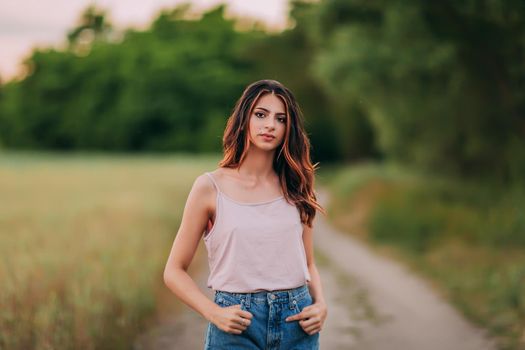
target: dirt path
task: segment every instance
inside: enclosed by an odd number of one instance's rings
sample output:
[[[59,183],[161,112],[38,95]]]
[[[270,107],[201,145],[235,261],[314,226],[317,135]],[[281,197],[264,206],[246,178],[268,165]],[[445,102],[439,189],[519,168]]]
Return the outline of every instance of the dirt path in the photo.
[[[359,241],[334,229],[320,215],[314,232],[315,248],[325,257],[321,276],[331,313],[321,334],[321,349],[352,349],[367,350],[380,349],[399,350],[421,349],[474,350],[495,349],[493,342],[487,339],[485,332],[468,323],[456,310],[443,300],[422,280],[413,275],[409,270],[397,263],[376,255]],[[319,199],[325,206],[328,199],[327,192],[320,192]]]
[[[315,238],[316,259],[329,309],[329,315],[320,336],[322,350],[341,349],[372,350],[376,349],[403,350],[431,350],[435,349],[460,350],[490,350],[496,347],[485,337],[484,332],[469,324],[459,313],[443,300],[423,281],[416,277],[401,265],[376,255],[360,242],[335,230],[320,215],[316,220]],[[133,350],[203,349],[207,321],[184,304],[176,313],[168,313],[159,320],[159,325],[137,338]],[[204,247],[201,242],[197,256],[199,269],[190,272],[202,290],[212,299],[214,293],[205,286],[208,271]],[[319,193],[320,200],[325,206],[328,199],[327,193],[323,191]]]

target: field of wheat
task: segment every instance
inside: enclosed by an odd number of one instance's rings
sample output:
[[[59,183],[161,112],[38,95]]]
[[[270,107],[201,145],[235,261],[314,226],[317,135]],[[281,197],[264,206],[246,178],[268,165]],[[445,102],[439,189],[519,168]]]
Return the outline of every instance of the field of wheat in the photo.
[[[146,326],[145,322],[155,310],[158,290],[163,288],[162,271],[178,227],[187,194],[196,176],[215,167],[219,157],[182,155],[153,156],[105,155],[89,154],[63,155],[48,153],[9,152],[0,154],[0,349],[112,349],[129,348],[134,336]]]

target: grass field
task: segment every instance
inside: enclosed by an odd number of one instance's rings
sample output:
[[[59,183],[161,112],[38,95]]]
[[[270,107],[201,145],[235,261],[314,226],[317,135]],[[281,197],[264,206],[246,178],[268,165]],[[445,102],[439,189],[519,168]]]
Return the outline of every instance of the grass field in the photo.
[[[7,152],[0,155],[0,349],[129,349],[136,336],[146,330],[161,306],[165,310],[166,299],[176,299],[167,293],[162,278],[163,268],[177,230],[187,194],[197,175],[215,168],[220,156],[166,155],[120,155]],[[435,282],[435,286],[472,320],[488,328],[501,339],[502,349],[525,349],[525,243],[524,194],[517,189],[503,193],[419,177],[405,170],[373,165],[358,165],[351,167],[321,167],[317,184],[331,187],[335,201],[329,212],[333,221],[344,230],[403,260]]]
[[[0,154],[0,279],[0,349],[129,349],[136,335],[147,326],[146,322],[155,311],[159,290],[163,289],[162,272],[178,227],[186,197],[193,181],[198,174],[215,168],[220,156],[194,156],[190,155],[142,156],[117,155],[8,152]]]

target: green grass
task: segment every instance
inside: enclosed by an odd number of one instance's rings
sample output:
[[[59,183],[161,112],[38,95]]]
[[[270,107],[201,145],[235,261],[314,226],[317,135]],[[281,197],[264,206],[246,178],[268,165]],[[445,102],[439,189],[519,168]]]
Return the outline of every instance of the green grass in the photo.
[[[0,345],[0,349],[129,349],[134,339],[146,326],[146,321],[155,311],[158,291],[163,287],[162,272],[180,221],[183,207],[192,182],[198,174],[215,168],[219,156],[165,155],[108,155],[92,153],[58,154],[54,153],[8,152],[0,154],[0,237]]]
[[[333,200],[329,210],[329,215],[333,222],[342,229],[353,233],[358,232],[359,237],[386,253],[391,253],[434,282],[437,289],[475,323],[487,328],[498,341],[502,349],[525,349],[525,189],[519,186],[503,188],[479,181],[462,182],[398,168],[392,165],[364,163],[353,166],[329,168],[331,174],[324,176],[321,172],[321,183],[329,187],[333,195]],[[356,220],[355,214],[364,210],[367,214]]]

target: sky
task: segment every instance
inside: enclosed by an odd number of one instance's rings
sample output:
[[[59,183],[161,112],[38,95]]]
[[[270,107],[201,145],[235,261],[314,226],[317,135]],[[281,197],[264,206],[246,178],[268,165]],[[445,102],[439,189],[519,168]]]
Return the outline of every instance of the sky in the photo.
[[[13,78],[22,71],[20,64],[24,58],[30,54],[33,47],[60,47],[65,41],[67,31],[74,27],[82,11],[91,4],[104,8],[108,11],[110,20],[116,27],[123,28],[133,27],[138,28],[145,28],[162,8],[170,8],[186,1],[182,0],[1,0],[0,5],[0,80],[4,82]],[[227,3],[227,16],[245,16],[263,20],[269,26],[276,29],[283,29],[287,24],[288,0],[191,0],[192,5],[195,11],[205,10],[222,3]]]

